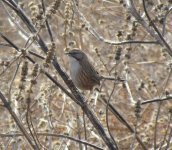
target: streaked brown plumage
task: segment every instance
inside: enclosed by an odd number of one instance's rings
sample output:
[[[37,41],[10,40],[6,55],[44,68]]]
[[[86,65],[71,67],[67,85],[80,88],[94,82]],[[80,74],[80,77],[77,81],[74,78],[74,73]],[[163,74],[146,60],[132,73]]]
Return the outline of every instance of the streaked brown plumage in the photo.
[[[70,72],[72,80],[77,87],[83,90],[92,90],[92,89],[95,85],[99,85],[102,78],[101,77],[98,73],[94,68],[90,62],[86,54],[82,51],[78,49],[74,49],[66,53],[69,57],[70,68]]]
[[[66,53],[69,57],[70,69],[70,73],[72,80],[76,86],[80,89],[85,90],[92,90],[95,85],[99,85],[100,84],[100,80],[104,79],[109,80],[113,80],[117,81],[117,80],[121,82],[125,81],[125,80],[118,78],[119,79],[112,77],[108,77],[100,75],[98,73],[90,62],[87,56],[84,52],[79,49],[76,48]]]

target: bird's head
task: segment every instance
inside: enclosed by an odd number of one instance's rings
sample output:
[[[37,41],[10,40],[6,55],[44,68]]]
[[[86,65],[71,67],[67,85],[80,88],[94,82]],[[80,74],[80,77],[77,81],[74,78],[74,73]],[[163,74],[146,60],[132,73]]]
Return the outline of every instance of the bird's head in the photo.
[[[87,57],[85,53],[79,49],[75,48],[76,49],[73,49],[68,52],[66,52],[66,56],[67,54],[68,56],[73,58],[78,61],[81,61],[86,58],[87,60]]]

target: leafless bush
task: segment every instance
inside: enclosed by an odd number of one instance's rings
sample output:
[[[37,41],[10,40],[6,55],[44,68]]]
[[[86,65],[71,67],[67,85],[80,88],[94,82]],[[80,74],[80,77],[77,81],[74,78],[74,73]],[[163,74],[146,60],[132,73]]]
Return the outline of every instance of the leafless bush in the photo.
[[[171,13],[172,7],[172,0],[163,1],[159,0],[84,0],[80,1],[74,0],[35,0],[31,1],[23,0],[1,0],[0,5],[1,14],[0,21],[0,94],[0,99],[2,100],[0,113],[1,137],[0,141],[1,149],[86,149],[171,149],[171,142],[172,130],[171,126],[172,114],[171,102],[172,96],[172,76],[171,78],[172,68],[171,60],[172,52],[171,46],[172,40],[172,17]],[[101,74],[124,79],[123,83],[116,81],[102,81],[100,87],[96,88],[92,91],[79,91],[74,85],[68,76],[69,75],[67,58],[64,53],[74,47],[78,47],[88,54],[97,71]]]

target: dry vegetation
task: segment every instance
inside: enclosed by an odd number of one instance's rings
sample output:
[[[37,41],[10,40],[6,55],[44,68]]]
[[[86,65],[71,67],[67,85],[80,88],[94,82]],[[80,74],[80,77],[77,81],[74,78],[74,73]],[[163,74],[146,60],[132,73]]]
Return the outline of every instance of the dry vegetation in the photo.
[[[0,0],[0,7],[1,14],[0,21],[0,97],[1,101],[0,112],[0,145],[1,149],[35,149],[74,150],[78,149],[82,150],[101,149],[119,149],[123,150],[134,149],[172,149],[171,139],[172,135],[172,105],[171,101],[172,97],[172,66],[171,62],[172,50],[172,17],[171,13],[172,7],[172,0],[166,0],[67,0]],[[92,62],[99,73],[108,76],[119,77],[127,80],[123,83],[116,81],[102,81],[100,87],[91,91],[78,91],[66,74],[69,75],[68,60],[64,53],[74,47],[78,47],[88,54]]]

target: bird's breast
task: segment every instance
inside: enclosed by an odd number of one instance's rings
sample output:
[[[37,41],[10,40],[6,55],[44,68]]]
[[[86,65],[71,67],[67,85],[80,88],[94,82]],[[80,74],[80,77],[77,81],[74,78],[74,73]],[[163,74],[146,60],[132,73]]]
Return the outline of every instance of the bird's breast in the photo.
[[[94,70],[89,70],[88,66],[83,68],[79,62],[74,58],[73,57],[69,57],[70,69],[70,73],[72,80],[77,87],[84,90],[91,90],[93,87],[94,86],[100,83],[100,79],[98,78],[97,74],[93,74],[92,72],[89,72]]]
[[[78,71],[79,71],[81,66],[80,65],[78,61],[74,58],[73,57],[69,57],[70,69],[70,71],[71,77],[73,81],[76,80],[76,75],[77,77]]]

